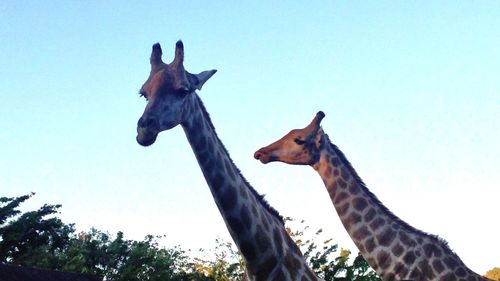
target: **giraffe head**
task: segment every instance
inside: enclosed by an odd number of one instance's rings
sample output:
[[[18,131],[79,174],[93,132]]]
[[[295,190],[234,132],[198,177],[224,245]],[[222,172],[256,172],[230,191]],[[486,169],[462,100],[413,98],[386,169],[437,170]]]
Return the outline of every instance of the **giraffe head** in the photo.
[[[140,95],[146,97],[147,103],[144,112],[137,124],[137,142],[143,146],[147,146],[154,143],[159,132],[170,129],[183,122],[187,97],[194,94],[196,89],[200,90],[203,85],[217,70],[213,70],[205,71],[198,74],[192,74],[186,71],[183,66],[184,54],[184,49],[182,41],[177,41],[174,60],[169,64],[162,62],[162,50],[159,42],[153,45],[150,59],[151,69],[150,75],[140,90]]]
[[[322,135],[324,134],[320,126],[321,121],[325,115],[322,111],[319,111],[309,125],[302,129],[294,129],[277,141],[269,145],[258,150],[254,155],[255,158],[266,164],[273,161],[278,161],[290,164],[301,165],[314,165],[319,159],[319,153],[322,145],[321,140]]]

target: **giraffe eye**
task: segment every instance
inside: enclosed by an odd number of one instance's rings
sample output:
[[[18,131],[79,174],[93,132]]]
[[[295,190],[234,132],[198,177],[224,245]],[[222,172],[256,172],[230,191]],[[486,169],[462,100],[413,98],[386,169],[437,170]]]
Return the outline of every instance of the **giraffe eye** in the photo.
[[[179,97],[183,97],[189,94],[189,88],[185,87],[183,87],[175,91],[176,95],[181,96]]]
[[[299,145],[303,145],[307,142],[298,138],[296,138],[295,137],[294,142]]]

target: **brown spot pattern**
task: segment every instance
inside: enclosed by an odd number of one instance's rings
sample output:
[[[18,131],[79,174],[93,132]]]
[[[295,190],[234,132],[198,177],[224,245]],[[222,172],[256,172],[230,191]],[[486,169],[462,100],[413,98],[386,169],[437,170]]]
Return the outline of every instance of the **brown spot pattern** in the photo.
[[[306,270],[306,273],[310,280],[316,280],[316,276],[309,270]]]
[[[260,216],[260,215],[256,206],[254,205],[252,205],[252,213],[255,218],[259,218]]]
[[[382,234],[377,235],[377,238],[379,245],[384,246],[389,246],[392,242],[394,238],[396,233],[391,229],[389,228],[388,228],[381,233]]]
[[[354,182],[353,180],[349,186],[349,191],[350,193],[355,195],[359,193],[360,191],[360,189],[358,185],[355,181]]]
[[[231,229],[235,232],[235,234],[239,236],[243,235],[245,230],[244,226],[240,220],[239,218],[234,218],[236,217],[229,216],[227,219],[227,223]]]
[[[251,227],[251,223],[250,214],[248,209],[246,205],[243,205],[240,210],[240,217],[242,222],[247,229],[250,229]]]
[[[284,272],[283,273],[283,269],[280,269],[278,274],[274,280],[279,281],[287,281],[287,279]]]
[[[245,188],[241,188],[240,191],[240,197],[245,200],[248,199],[248,194]]]
[[[446,257],[444,260],[444,262],[449,269],[454,270],[457,266],[458,268],[458,263],[456,259],[450,257]]]
[[[257,225],[256,230],[256,237],[255,237],[258,249],[262,253],[270,249],[271,245],[269,240],[267,237],[266,232],[263,230],[261,225]]]
[[[434,252],[434,250],[435,246],[433,244],[429,243],[427,243],[422,246],[424,253],[425,257],[427,258],[431,258]]]
[[[466,275],[466,271],[465,269],[460,267],[461,268],[458,268],[455,272],[456,275],[460,277],[465,277]]]
[[[340,173],[338,169],[333,169],[333,176],[335,177],[339,176]]]
[[[329,194],[329,195],[332,202],[334,202],[337,192],[336,194],[336,189],[334,188],[329,188],[327,189]]]
[[[258,271],[256,275],[256,279],[259,280],[265,280],[269,275],[275,267],[277,265],[277,261],[275,257],[273,256],[272,256],[266,260],[265,261],[265,262],[260,265]]]
[[[406,276],[408,273],[408,268],[405,264],[401,263],[397,263],[393,270],[396,275],[400,277]]]
[[[338,211],[339,216],[344,216],[346,212],[347,212],[350,207],[350,204],[351,203],[347,202],[341,206],[337,209]]]
[[[376,258],[370,257],[367,260],[368,264],[374,269],[376,270],[378,269],[378,265],[376,260],[374,259]]]
[[[233,169],[232,170],[232,165],[229,160],[225,160],[224,162],[224,166],[227,174],[232,179],[230,180],[234,181],[236,180],[236,176]]]
[[[392,248],[392,253],[397,257],[401,256],[402,252],[403,254],[404,248],[400,245],[402,244],[398,243]]]
[[[274,243],[276,247],[276,253],[278,253],[278,255],[282,255],[283,253],[283,244],[282,246],[283,240],[281,236],[281,234],[279,230],[280,229],[274,229],[273,234]]]
[[[416,258],[415,253],[414,255],[413,251],[408,251],[410,252],[407,252],[405,256],[403,258],[404,262],[408,265],[412,265],[414,262]]]
[[[238,197],[235,190],[231,188],[226,188],[222,193],[220,198],[220,202],[225,212],[228,212],[232,210],[236,205],[238,198]]]
[[[356,241],[361,241],[361,240],[371,234],[367,227],[363,225],[358,230],[354,231],[352,235],[353,239],[358,240]]]
[[[450,273],[446,274],[444,277],[443,275],[442,281],[456,281],[456,277],[453,273]]]
[[[412,239],[411,239],[409,235],[403,231],[400,231],[399,234],[400,240],[405,246],[412,247],[416,245],[416,242]]]
[[[240,244],[240,248],[242,253],[246,260],[250,262],[251,261],[255,260],[257,256],[254,245],[250,242],[246,241],[242,241]]]
[[[362,217],[357,213],[353,211],[348,215],[346,223],[349,225],[352,225],[357,223],[361,221],[362,219]]]
[[[284,263],[286,267],[290,269],[289,272],[291,279],[294,280],[296,279],[296,275],[301,266],[300,260],[296,259],[293,254],[290,253],[286,255]]]
[[[343,192],[341,192],[335,197],[334,204],[338,204],[343,201],[350,196],[349,195],[347,192],[341,191]]]
[[[361,197],[356,197],[353,201],[353,206],[356,210],[361,211],[363,211],[368,205],[367,200],[365,198]]]
[[[442,264],[441,260],[436,259],[432,262],[432,266],[437,273],[441,273],[445,269],[443,263]]]
[[[376,219],[372,221],[369,225],[372,230],[375,231],[379,228],[385,223],[384,219],[380,218],[376,218]]]
[[[327,166],[326,171],[325,171],[329,178],[330,176],[331,178],[332,173],[332,169],[333,170],[331,166]]]
[[[381,269],[386,269],[390,266],[391,262],[390,255],[388,252],[381,250],[377,255],[377,262]]]
[[[368,211],[368,212],[365,217],[365,221],[368,223],[369,222],[374,218],[376,214],[376,210],[372,208],[371,207]]]
[[[347,171],[346,167],[342,166],[340,170],[341,170],[341,176],[345,181],[349,181],[351,177],[350,173]]]
[[[341,165],[341,163],[340,159],[336,157],[332,157],[330,160],[330,162],[333,166],[337,167]]]
[[[419,262],[419,267],[423,275],[426,279],[431,280],[435,277],[435,275],[431,267],[427,261],[425,260],[423,260]]]
[[[342,179],[338,179],[336,182],[338,186],[339,187],[343,189],[345,189],[347,187],[347,183]]]
[[[372,252],[375,248],[376,246],[374,238],[368,238],[365,243],[365,248],[367,252]]]

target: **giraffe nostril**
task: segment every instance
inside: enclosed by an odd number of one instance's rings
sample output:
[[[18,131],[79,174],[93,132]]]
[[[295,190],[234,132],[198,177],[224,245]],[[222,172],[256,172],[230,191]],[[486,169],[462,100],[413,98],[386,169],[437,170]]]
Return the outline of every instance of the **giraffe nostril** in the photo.
[[[256,151],[258,152],[255,152],[254,157],[255,159],[259,160],[262,155],[260,151]]]
[[[260,150],[254,153],[254,158],[264,164],[265,164],[269,162],[273,160],[270,160],[274,158],[274,157],[266,152]]]

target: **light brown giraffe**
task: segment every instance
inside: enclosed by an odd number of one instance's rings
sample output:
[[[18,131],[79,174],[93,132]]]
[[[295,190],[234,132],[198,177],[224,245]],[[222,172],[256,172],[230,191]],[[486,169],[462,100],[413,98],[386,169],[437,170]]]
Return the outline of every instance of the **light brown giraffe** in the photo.
[[[174,60],[169,65],[161,61],[162,51],[158,43],[153,45],[150,61],[152,71],[139,93],[147,99],[147,104],[144,112],[137,125],[137,140],[140,145],[147,146],[153,144],[159,132],[173,128],[180,124],[184,131],[205,177],[217,206],[234,241],[246,261],[246,270],[249,280],[319,280],[308,267],[302,254],[285,229],[282,218],[245,179],[233,162],[224,146],[216,134],[215,129],[201,100],[195,91],[201,89],[202,85],[216,72],[215,70],[205,71],[195,75],[185,71],[183,64],[184,53],[183,42],[177,41]]]
[[[469,269],[454,252],[450,249],[445,241],[434,235],[428,234],[413,227],[400,219],[384,206],[368,189],[344,155],[329,139],[320,126],[320,122],[325,116],[323,112],[318,112],[310,124],[306,128],[293,130],[279,140],[257,151],[254,156],[264,164],[274,161],[297,165],[310,165],[319,173],[325,185],[332,202],[345,228],[363,256],[371,266],[383,280],[438,280],[442,281],[461,280],[487,280]]]

